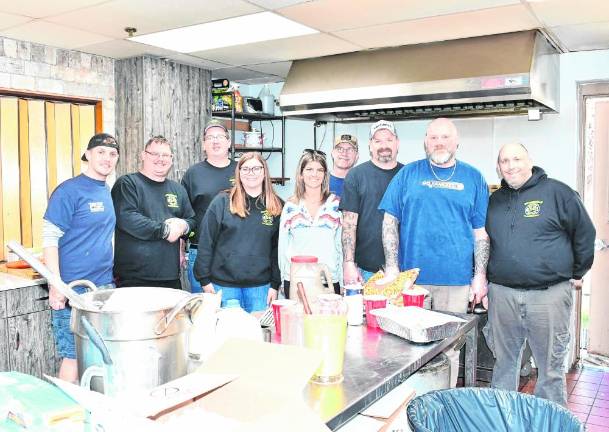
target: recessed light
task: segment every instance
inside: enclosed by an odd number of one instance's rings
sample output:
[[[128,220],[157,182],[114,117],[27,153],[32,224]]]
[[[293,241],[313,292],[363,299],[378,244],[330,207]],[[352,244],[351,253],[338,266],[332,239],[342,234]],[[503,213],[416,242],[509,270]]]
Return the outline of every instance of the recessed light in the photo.
[[[270,12],[262,12],[233,18],[185,27],[128,38],[129,40],[183,53],[188,53],[263,41],[279,39],[317,33],[319,31]]]

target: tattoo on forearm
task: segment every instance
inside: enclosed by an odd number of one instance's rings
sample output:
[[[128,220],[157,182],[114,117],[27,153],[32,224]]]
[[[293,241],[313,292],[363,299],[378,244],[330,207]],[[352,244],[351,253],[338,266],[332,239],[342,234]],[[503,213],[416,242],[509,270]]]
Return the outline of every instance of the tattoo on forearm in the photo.
[[[386,264],[386,268],[398,268],[398,263],[399,235],[398,228],[399,222],[395,217],[385,212],[382,227],[382,240]]]
[[[343,262],[355,262],[356,235],[358,219],[358,214],[353,212],[343,211],[343,222],[342,239],[341,237],[343,252]]]
[[[475,240],[474,252],[475,264],[475,274],[482,274],[486,275],[487,266],[489,258],[490,246],[490,240],[486,239]]]

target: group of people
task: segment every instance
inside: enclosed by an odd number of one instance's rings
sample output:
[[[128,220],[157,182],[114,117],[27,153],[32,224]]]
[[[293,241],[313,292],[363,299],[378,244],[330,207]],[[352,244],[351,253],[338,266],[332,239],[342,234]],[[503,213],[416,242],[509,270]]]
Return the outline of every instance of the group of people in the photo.
[[[222,292],[222,302],[237,298],[245,311],[263,311],[282,289],[286,297],[290,289],[290,258],[300,255],[313,255],[329,267],[332,279],[325,282],[340,294],[342,284],[364,282],[381,269],[386,283],[408,268],[421,268],[418,282],[431,293],[431,309],[466,313],[470,300],[488,305],[489,323],[485,333],[496,358],[492,386],[499,388],[517,390],[520,353],[528,340],[539,373],[536,394],[566,405],[563,368],[569,339],[572,287],[578,287],[593,261],[595,229],[577,193],[532,164],[528,151],[521,143],[502,146],[496,164],[503,186],[491,196],[483,176],[476,168],[456,158],[459,140],[455,123],[442,117],[429,123],[424,140],[425,158],[404,165],[397,161],[400,143],[394,123],[382,119],[371,126],[369,137],[370,160],[356,166],[359,150],[357,138],[346,133],[337,137],[332,148],[332,173],[325,153],[316,149],[305,149],[297,163],[294,194],[283,203],[273,189],[267,163],[258,152],[246,152],[237,162],[230,159],[230,136],[224,124],[213,120],[205,127],[202,142],[205,159],[189,168],[180,183],[167,179],[173,156],[171,145],[164,137],[152,137],[143,148],[141,171],[118,178],[110,193],[104,182],[117,163],[120,148],[112,136],[103,133],[92,137],[83,159],[90,161],[84,174],[62,183],[51,196],[45,217],[44,246],[46,263],[66,281],[86,278],[103,287],[154,286],[180,288],[180,272],[188,246],[188,274],[192,292]],[[59,376],[75,381],[77,377],[66,299],[51,286],[49,295],[58,348],[64,360]],[[111,248],[115,233],[114,257]]]

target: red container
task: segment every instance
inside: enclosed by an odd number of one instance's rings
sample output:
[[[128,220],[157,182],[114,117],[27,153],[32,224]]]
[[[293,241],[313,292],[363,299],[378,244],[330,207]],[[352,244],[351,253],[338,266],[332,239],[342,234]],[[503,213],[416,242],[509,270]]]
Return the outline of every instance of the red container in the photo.
[[[425,294],[423,294],[411,295],[406,293],[402,293],[403,301],[405,307],[408,306],[415,306],[420,307],[422,308],[424,304]]]
[[[295,300],[283,299],[273,300],[272,304],[273,315],[275,326],[275,332],[277,336],[281,337],[281,327],[280,310],[283,306],[294,305],[297,303]]]
[[[367,326],[371,328],[378,328],[379,326],[376,317],[372,314],[368,312],[372,310],[386,308],[387,302],[387,297],[380,295],[365,295],[364,298],[364,303],[365,307],[366,317]]]

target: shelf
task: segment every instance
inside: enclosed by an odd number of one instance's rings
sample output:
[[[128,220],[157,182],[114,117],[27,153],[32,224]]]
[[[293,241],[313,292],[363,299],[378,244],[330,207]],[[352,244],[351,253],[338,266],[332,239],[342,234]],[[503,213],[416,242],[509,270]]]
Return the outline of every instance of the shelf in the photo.
[[[234,146],[235,153],[236,152],[259,152],[264,153],[277,152],[281,152],[284,150],[281,148],[256,148],[252,147]]]
[[[277,184],[285,185],[286,182],[290,180],[290,178],[282,177],[272,177],[271,180],[272,183]]]
[[[234,112],[235,119],[242,120],[254,121],[259,120],[263,121],[266,120],[282,120],[282,116],[278,116],[261,113],[256,113]],[[233,117],[231,111],[216,111],[211,113],[212,117],[226,118],[229,119]]]

